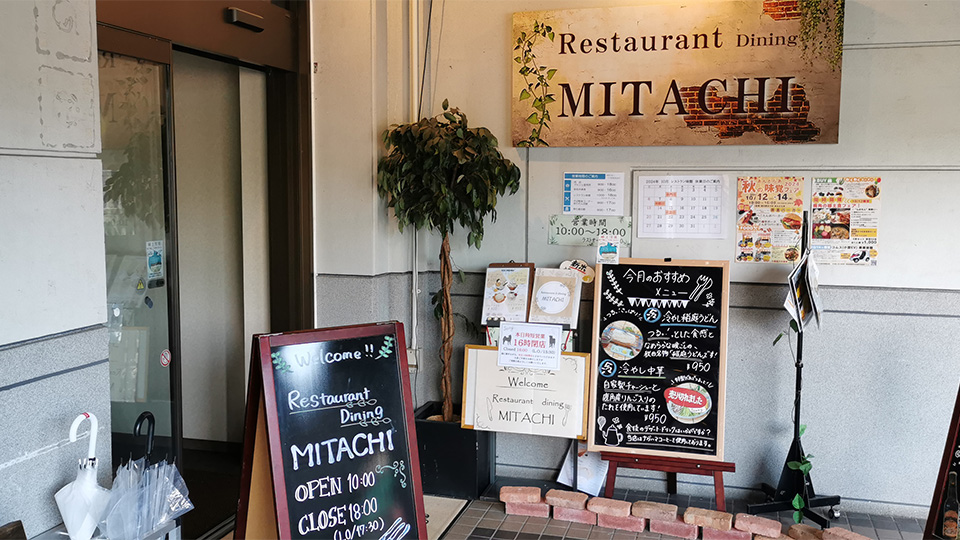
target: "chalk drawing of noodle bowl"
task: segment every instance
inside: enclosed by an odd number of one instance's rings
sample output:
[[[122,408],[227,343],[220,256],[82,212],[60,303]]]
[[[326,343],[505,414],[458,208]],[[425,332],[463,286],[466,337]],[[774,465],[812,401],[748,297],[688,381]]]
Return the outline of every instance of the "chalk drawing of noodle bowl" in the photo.
[[[664,391],[664,396],[667,401],[667,410],[674,419],[684,424],[695,424],[706,418],[712,409],[712,401],[708,390],[699,384],[692,382],[685,382]]]
[[[603,331],[601,335],[601,345],[608,355],[614,359],[619,360],[630,360],[638,355],[642,347],[644,338],[640,329],[631,322],[622,320],[610,322]]]

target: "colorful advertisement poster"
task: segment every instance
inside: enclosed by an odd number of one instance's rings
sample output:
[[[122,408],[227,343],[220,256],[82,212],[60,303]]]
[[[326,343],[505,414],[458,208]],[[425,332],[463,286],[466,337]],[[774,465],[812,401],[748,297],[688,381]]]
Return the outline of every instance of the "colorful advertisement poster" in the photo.
[[[481,324],[485,325],[496,324],[502,321],[526,321],[528,309],[529,291],[531,276],[530,268],[522,267],[492,267],[487,268],[481,318]]]
[[[147,277],[148,281],[164,278],[164,241],[160,240],[158,241],[150,241],[146,242],[147,272]]]
[[[562,337],[562,329],[561,325],[544,324],[510,323],[505,322],[500,325],[500,336],[497,362],[499,366],[554,370],[558,368],[560,360]]]
[[[739,177],[738,181],[737,198],[737,248],[735,261],[740,262],[781,263],[793,262],[800,258],[800,252],[803,204],[803,177]]]
[[[811,240],[811,254],[820,265],[847,265],[876,266],[878,256],[878,235],[881,200],[881,179],[877,177],[849,177],[845,178],[814,178],[812,186],[813,195],[811,201],[812,217]]]

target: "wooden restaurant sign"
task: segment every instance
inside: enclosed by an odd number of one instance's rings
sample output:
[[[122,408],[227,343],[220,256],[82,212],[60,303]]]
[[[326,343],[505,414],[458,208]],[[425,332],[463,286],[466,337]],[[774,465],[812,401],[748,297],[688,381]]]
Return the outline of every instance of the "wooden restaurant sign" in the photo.
[[[515,146],[634,146],[803,143],[837,143],[840,105],[840,58],[832,66],[829,54],[805,54],[800,38],[800,15],[797,0],[720,0],[716,1],[672,2],[625,7],[515,13],[513,18],[512,83],[512,139]]]

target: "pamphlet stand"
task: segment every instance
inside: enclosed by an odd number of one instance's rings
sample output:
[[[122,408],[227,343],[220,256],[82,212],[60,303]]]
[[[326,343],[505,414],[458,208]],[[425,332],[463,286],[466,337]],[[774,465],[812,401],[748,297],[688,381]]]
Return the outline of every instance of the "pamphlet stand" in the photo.
[[[714,480],[716,503],[717,510],[725,512],[725,500],[722,473],[727,472],[735,472],[735,463],[678,458],[649,456],[601,452],[601,459],[608,461],[609,465],[604,496],[610,499],[613,495],[618,467],[667,472],[668,493],[677,494],[677,473],[712,476]]]
[[[804,498],[803,516],[814,522],[822,528],[828,527],[830,523],[828,519],[813,511],[813,508],[831,506],[830,517],[835,518],[839,517],[839,512],[832,507],[840,503],[840,496],[817,496],[815,492],[810,474],[805,475],[799,470],[791,469],[788,463],[801,461],[803,454],[800,430],[800,414],[802,387],[803,353],[803,321],[798,324],[797,341],[794,414],[794,429],[793,440],[785,461],[777,487],[764,483],[760,486],[768,498],[768,502],[748,505],[748,513],[755,514],[795,510],[792,502],[798,493]],[[807,255],[807,222],[808,214],[805,210],[803,217],[803,224],[801,240],[801,252]]]

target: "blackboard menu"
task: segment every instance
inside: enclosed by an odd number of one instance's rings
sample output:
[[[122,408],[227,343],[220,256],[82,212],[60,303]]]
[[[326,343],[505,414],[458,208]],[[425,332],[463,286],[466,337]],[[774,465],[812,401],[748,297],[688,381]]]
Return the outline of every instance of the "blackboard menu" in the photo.
[[[598,265],[594,312],[591,411],[589,449],[599,451],[722,460],[725,384],[728,266],[727,261],[672,261],[622,258],[618,265]]]
[[[395,540],[425,538],[423,505],[402,325],[396,322],[260,337],[260,355],[280,538],[350,540],[370,538]]]
[[[931,505],[925,527],[924,538],[957,538],[956,534],[944,534],[945,530],[949,532],[956,531],[957,525],[958,509],[960,509],[955,488],[951,488],[949,481],[950,472],[954,472],[960,475],[960,392],[959,390],[954,410],[948,430],[947,437]],[[945,515],[949,522],[945,528],[944,523]]]

